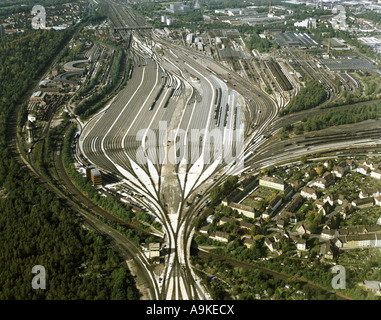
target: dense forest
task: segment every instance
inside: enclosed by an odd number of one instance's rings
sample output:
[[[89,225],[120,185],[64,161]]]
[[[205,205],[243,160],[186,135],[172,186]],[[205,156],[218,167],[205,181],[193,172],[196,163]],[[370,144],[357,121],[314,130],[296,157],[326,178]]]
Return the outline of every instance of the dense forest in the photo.
[[[307,83],[305,87],[301,89],[299,93],[293,98],[287,107],[280,112],[280,115],[283,115],[309,109],[316,107],[327,99],[327,94],[323,85],[315,81],[311,81]]]
[[[82,228],[80,220],[65,205],[52,194],[42,187],[16,159],[9,146],[10,141],[17,138],[9,135],[16,130],[8,125],[12,115],[23,100],[27,98],[26,93],[30,86],[37,81],[48,64],[66,44],[73,34],[73,28],[64,31],[46,30],[34,31],[2,37],[0,41],[0,189],[0,239],[2,246],[0,253],[0,299],[134,299],[138,297],[131,277],[127,270],[121,267],[119,259],[108,247],[107,243],[102,237]],[[32,288],[31,281],[34,276],[31,269],[35,265],[43,265],[46,270],[46,290],[36,290]]]
[[[381,117],[381,102],[377,102],[370,105],[354,106],[350,109],[339,111],[333,110],[327,111],[317,115],[303,118],[301,122],[297,124],[293,125],[288,125],[283,128],[283,132],[288,132],[292,131],[296,134],[301,134],[305,132],[320,130],[330,127],[361,122],[370,119],[376,119]]]

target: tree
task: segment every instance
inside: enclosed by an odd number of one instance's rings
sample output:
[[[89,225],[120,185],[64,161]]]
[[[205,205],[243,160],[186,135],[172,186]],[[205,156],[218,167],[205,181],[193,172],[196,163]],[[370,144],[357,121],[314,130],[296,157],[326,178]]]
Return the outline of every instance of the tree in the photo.
[[[325,170],[323,165],[322,167],[321,165],[317,167],[316,166],[315,170],[318,175],[321,176]]]
[[[302,155],[300,159],[300,160],[302,164],[306,164],[307,162],[307,157],[304,155]]]

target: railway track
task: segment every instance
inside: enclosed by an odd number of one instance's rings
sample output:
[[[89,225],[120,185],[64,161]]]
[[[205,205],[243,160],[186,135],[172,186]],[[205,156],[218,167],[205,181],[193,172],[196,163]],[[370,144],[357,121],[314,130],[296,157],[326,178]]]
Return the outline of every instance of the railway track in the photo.
[[[266,65],[269,69],[273,75],[276,80],[283,91],[289,91],[293,89],[293,87],[292,85],[283,73],[279,66],[277,62],[272,61],[268,61],[264,63],[266,64]]]

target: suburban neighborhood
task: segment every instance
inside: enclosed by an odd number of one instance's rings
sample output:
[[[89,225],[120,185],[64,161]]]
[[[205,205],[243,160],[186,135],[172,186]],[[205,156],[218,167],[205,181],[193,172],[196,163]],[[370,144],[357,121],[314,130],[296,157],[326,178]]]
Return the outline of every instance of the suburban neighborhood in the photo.
[[[311,161],[303,164],[280,168],[272,168],[255,176],[242,176],[233,191],[229,194],[213,209],[205,209],[200,224],[199,233],[205,243],[209,240],[225,243],[238,239],[242,245],[249,248],[258,240],[262,238],[264,245],[269,249],[269,256],[283,254],[285,247],[296,252],[299,256],[303,252],[316,251],[321,259],[332,259],[342,250],[361,248],[381,248],[381,179],[378,160],[366,159],[342,159],[338,158],[321,161]],[[284,241],[288,242],[288,246],[281,245]]]

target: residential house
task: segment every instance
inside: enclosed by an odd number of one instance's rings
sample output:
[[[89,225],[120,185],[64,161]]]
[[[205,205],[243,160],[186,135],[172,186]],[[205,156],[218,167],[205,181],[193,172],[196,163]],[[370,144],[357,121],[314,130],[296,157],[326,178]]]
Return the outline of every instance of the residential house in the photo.
[[[329,203],[328,202],[324,202],[318,199],[314,201],[314,204],[317,208],[319,213],[322,212],[324,216],[330,212],[331,208]]]
[[[377,225],[381,225],[381,216],[380,216],[377,221]]]
[[[250,218],[255,218],[255,211],[253,207],[247,206],[233,202],[229,204],[229,208],[230,207],[233,209],[237,210],[239,214],[241,214]]]
[[[226,232],[217,231],[211,235],[210,236],[211,239],[214,240],[221,242],[227,243],[229,238],[229,234],[225,233]]]
[[[381,282],[379,281],[366,281],[365,279],[364,284],[364,285],[366,289],[371,291],[377,294],[380,294],[381,292]]]
[[[241,229],[242,229],[246,231],[252,230],[250,229],[255,225],[244,221],[240,221],[239,224]]]
[[[305,187],[301,190],[300,194],[303,198],[312,199],[316,200],[318,197],[317,192],[313,189],[309,187]]]
[[[346,159],[345,161],[349,168],[349,170],[351,170],[355,169],[356,166],[354,161],[350,159]]]
[[[290,223],[294,224],[297,223],[297,218],[295,214],[295,213],[288,211],[284,210],[280,213],[279,217],[283,219],[287,219],[288,218]]]
[[[255,240],[251,238],[245,237],[243,239],[243,244],[248,248],[252,248],[250,247],[254,244]]]
[[[326,169],[327,168],[330,166],[332,166],[333,163],[331,159],[329,159],[327,160],[323,163],[323,165]]]
[[[305,170],[305,177],[307,178],[312,177],[316,175],[316,171],[313,169],[309,167]]]
[[[306,223],[300,222],[296,229],[296,231],[300,234],[311,234],[310,230],[309,229],[309,225]]]
[[[286,205],[285,210],[294,213],[298,209],[303,200],[303,198],[299,192],[297,193],[296,193],[290,202]]]
[[[371,171],[370,176],[373,178],[380,180],[381,178],[381,171],[380,169],[376,169],[378,170]]]
[[[297,221],[297,219],[295,213],[289,211],[283,210],[282,210],[280,214],[277,216],[278,220],[280,220],[287,221],[287,220],[291,223],[296,223]]]
[[[359,194],[359,198],[376,197],[380,196],[380,188],[367,188],[369,189],[361,190]]]
[[[264,219],[269,219],[271,216],[273,212],[274,211],[270,208],[268,208],[262,213],[261,218]]]
[[[339,194],[337,199],[337,203],[339,204],[343,204],[344,200],[345,200],[345,196],[343,194]]]
[[[330,260],[334,258],[336,252],[334,244],[333,245],[332,241],[328,241],[321,244],[319,250],[320,248],[320,253],[324,259],[330,259]]]
[[[339,232],[337,230],[331,229],[323,229],[321,233],[321,237],[325,239],[334,239],[334,238],[339,236]]]
[[[278,228],[282,228],[283,229],[285,227],[286,223],[284,220],[285,219],[279,218],[278,217],[276,224]]]
[[[287,198],[291,197],[294,192],[294,190],[292,186],[290,185],[288,185],[285,189],[283,193],[284,193],[285,197]]]
[[[370,233],[368,234],[358,234],[354,235],[342,236],[338,237],[336,241],[335,242],[336,247],[341,248],[349,249],[360,248],[366,248],[381,247],[381,235],[378,233]]]
[[[287,238],[287,236],[285,232],[277,232],[273,237],[276,242],[279,242],[282,237],[286,235]]]
[[[209,215],[206,220],[208,224],[211,224],[212,223],[214,219],[214,215]]]
[[[339,220],[337,216],[336,215],[333,215],[329,216],[324,226],[323,225],[323,229],[333,229],[337,228],[338,224],[339,224]]]
[[[270,238],[266,237],[264,241],[265,245],[268,247],[271,252],[274,252],[276,248],[275,247],[275,242],[273,238],[272,237]]]
[[[340,213],[343,217],[345,219],[347,218],[345,217],[353,211],[353,207],[352,203],[348,202],[350,201],[345,200],[343,203],[342,207],[340,211]]]
[[[366,167],[367,167],[371,170],[373,171],[378,169],[380,165],[374,164],[370,161],[365,160],[361,160],[359,163],[359,167],[360,165]]]
[[[361,190],[359,194],[359,198],[362,199],[367,198],[369,197],[369,193],[365,190]]]
[[[365,208],[373,206],[373,198],[371,197],[366,197],[368,198],[357,199],[351,202],[354,207],[361,208]]]
[[[297,217],[293,212],[290,217],[290,223],[295,224],[297,223]]]
[[[330,172],[325,172],[321,178],[318,178],[314,181],[313,185],[319,188],[324,189],[334,184],[335,183],[335,179],[333,174]]]
[[[284,191],[286,187],[286,183],[281,179],[274,177],[273,177],[264,176],[259,179],[259,185],[262,186],[278,190],[283,191]]]
[[[364,175],[368,175],[369,174],[371,170],[370,171],[369,167],[365,166],[360,164],[355,170],[355,171],[360,173]]]
[[[278,194],[269,204],[268,208],[271,208],[273,213],[279,206],[280,206],[283,200]]]
[[[377,206],[381,206],[381,196],[377,196],[379,197],[374,198],[374,204]]]
[[[337,165],[333,167],[332,172],[335,177],[339,178],[343,178],[350,170],[350,168],[346,161],[342,161]]]
[[[305,239],[301,238],[299,238],[296,243],[297,250],[304,251],[308,250],[307,249],[307,244]]]
[[[328,196],[327,194],[324,198],[323,196],[323,202],[326,203],[328,202],[330,205],[331,206],[335,205],[334,204],[337,200],[337,196],[330,194]]]
[[[208,233],[210,226],[211,225],[206,225],[200,228],[200,233],[204,234],[208,234]]]
[[[232,219],[224,216],[224,217],[221,218],[218,223],[219,226],[224,225],[226,223],[234,224],[237,220]]]

